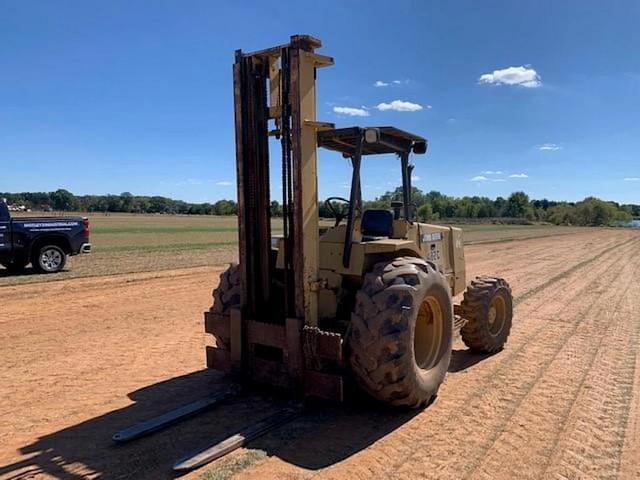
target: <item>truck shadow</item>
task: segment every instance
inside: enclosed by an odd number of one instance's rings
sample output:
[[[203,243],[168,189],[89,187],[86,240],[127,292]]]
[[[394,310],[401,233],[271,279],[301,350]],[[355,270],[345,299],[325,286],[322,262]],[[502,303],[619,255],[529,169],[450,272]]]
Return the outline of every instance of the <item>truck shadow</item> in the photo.
[[[18,271],[10,271],[4,268],[0,267],[0,278],[17,277],[42,276],[50,277],[51,276],[55,276],[59,274],[64,273],[70,271],[66,268],[57,273],[42,273],[37,271],[32,267],[26,267],[22,270]]]
[[[228,382],[217,371],[203,370],[155,384],[132,392],[128,396],[134,402],[128,406],[46,435],[19,449],[21,458],[13,463],[0,466],[0,478],[22,480],[44,474],[57,479],[110,478],[145,479],[167,479],[179,477],[171,468],[175,461],[219,441],[268,415],[286,403],[285,399],[266,392],[243,394],[216,408],[154,434],[123,445],[113,444],[111,435],[116,431],[225,388]],[[315,470],[334,464],[367,447],[404,424],[420,412],[389,410],[359,399],[343,405],[322,405],[310,406],[303,416],[252,442],[248,453],[258,453],[253,458],[276,455],[286,462],[308,469]]]
[[[0,267],[0,278],[11,277],[16,277],[36,275],[40,273],[36,272],[33,268],[29,267],[17,272],[8,270],[4,268]]]

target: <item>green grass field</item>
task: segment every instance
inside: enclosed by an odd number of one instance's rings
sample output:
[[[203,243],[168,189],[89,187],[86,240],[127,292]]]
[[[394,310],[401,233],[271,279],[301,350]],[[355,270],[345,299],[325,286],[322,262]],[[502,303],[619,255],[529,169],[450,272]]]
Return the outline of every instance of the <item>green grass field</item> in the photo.
[[[94,249],[91,255],[70,258],[66,271],[56,275],[45,276],[29,274],[18,276],[9,276],[0,269],[0,286],[21,283],[71,278],[173,269],[177,268],[224,264],[237,259],[237,218],[232,217],[162,215],[90,214],[91,228],[91,240]],[[578,228],[549,226],[545,225],[514,225],[471,224],[458,226],[465,230],[465,243],[470,244],[486,242],[506,241],[573,232]],[[273,233],[282,232],[278,220],[274,220]]]

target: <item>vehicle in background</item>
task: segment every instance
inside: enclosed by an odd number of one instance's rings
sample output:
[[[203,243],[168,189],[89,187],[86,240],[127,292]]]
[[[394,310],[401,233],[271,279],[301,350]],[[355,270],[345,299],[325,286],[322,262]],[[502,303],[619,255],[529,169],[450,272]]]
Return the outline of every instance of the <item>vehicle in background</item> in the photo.
[[[6,202],[0,200],[0,264],[12,272],[21,272],[30,262],[36,272],[45,273],[55,273],[61,271],[64,267],[68,256],[80,254],[87,254],[91,252],[89,219],[81,217],[24,217],[12,218]]]

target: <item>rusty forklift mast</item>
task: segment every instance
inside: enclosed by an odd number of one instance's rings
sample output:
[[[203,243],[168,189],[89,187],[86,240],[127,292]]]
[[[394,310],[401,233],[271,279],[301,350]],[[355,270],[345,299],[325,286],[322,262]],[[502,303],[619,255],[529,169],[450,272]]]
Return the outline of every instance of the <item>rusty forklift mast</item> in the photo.
[[[228,344],[207,348],[208,366],[241,376],[248,381],[283,387],[300,394],[342,399],[342,382],[340,377],[327,376],[304,367],[303,343],[318,342],[318,284],[319,252],[316,131],[334,127],[316,120],[316,69],[334,64],[333,59],[315,52],[321,45],[320,41],[308,35],[294,35],[288,44],[247,54],[237,50],[233,69],[234,85],[238,197],[239,253],[241,302],[238,308],[232,308],[230,316],[221,316],[212,311],[205,314],[205,330],[219,338],[228,338]],[[275,257],[272,250],[269,136],[279,139],[281,147],[281,162],[284,253],[284,268],[276,272]],[[333,355],[340,358],[340,344],[334,341]]]
[[[311,338],[318,320],[317,280],[319,267],[316,132],[334,125],[316,121],[315,69],[333,64],[333,58],[314,53],[321,45],[319,40],[307,35],[293,35],[287,44],[248,54],[238,50],[233,65],[238,192],[239,254],[241,269],[241,307],[232,309],[230,318],[205,312],[205,331],[228,341],[207,347],[207,365],[245,380],[283,387],[299,396],[306,393],[331,398],[342,398],[342,382],[326,381],[320,373],[304,372],[302,348],[303,328],[312,328],[307,336]],[[301,414],[300,404],[293,403],[227,438],[176,462],[174,470],[187,471],[213,461]],[[215,407],[239,394],[242,387],[233,384],[224,390],[116,432],[111,438],[118,443],[127,443],[163,429]],[[269,137],[275,137],[281,144],[282,201],[285,267],[281,274],[276,275],[271,236]],[[341,343],[328,339],[319,346],[340,356]]]

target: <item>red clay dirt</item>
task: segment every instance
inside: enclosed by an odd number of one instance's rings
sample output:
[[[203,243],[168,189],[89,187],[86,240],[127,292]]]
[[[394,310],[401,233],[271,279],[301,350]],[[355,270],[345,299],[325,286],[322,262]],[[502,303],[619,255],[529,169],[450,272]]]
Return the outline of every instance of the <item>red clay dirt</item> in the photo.
[[[317,406],[306,415],[212,465],[192,473],[185,478],[344,478],[354,479],[473,478],[640,478],[640,233],[626,230],[602,230],[552,237],[466,247],[468,275],[495,274],[509,279],[516,301],[514,328],[505,350],[491,357],[472,354],[457,340],[450,371],[434,404],[421,412],[390,411],[362,401],[340,406]],[[226,380],[215,372],[205,370],[202,312],[210,306],[212,289],[223,266],[59,281],[0,288],[0,478],[90,478],[151,479],[174,478],[170,467],[175,460],[270,413],[278,401],[251,393],[187,422],[128,445],[112,445],[112,432],[218,389]]]

